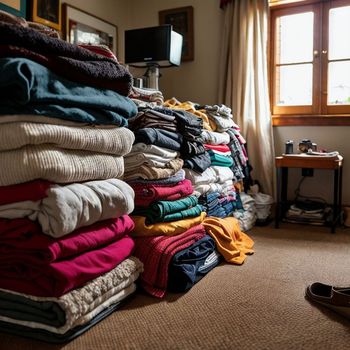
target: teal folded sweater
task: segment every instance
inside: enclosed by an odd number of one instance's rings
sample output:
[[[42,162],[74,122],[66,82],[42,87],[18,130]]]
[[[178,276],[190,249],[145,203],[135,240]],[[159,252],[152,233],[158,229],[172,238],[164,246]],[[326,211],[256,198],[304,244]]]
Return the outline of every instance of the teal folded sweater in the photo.
[[[121,126],[127,125],[127,119],[137,114],[136,105],[127,97],[121,95],[114,91],[105,89],[100,89],[80,84],[63,78],[57,75],[45,67],[33,61],[23,58],[0,58],[0,114],[35,114],[88,123],[99,124],[115,124]]]

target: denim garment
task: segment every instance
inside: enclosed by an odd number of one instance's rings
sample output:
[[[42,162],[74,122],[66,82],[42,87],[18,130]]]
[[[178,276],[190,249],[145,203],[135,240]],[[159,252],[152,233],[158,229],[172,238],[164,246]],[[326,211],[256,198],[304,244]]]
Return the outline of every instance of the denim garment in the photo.
[[[168,290],[172,292],[184,292],[188,290],[211,270],[219,264],[221,257],[217,252],[214,240],[207,234],[205,237],[199,240],[189,247],[176,253],[173,257],[169,266]]]

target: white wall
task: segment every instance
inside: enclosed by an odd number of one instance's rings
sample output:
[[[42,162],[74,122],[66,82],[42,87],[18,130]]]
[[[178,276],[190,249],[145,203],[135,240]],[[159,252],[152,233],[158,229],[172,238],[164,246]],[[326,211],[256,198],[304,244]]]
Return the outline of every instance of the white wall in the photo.
[[[189,100],[203,104],[213,104],[217,103],[219,56],[221,33],[221,25],[223,14],[219,7],[219,0],[91,0],[69,0],[65,2],[92,13],[113,23],[118,26],[118,57],[122,62],[124,58],[124,30],[158,25],[158,11],[166,9],[170,9],[185,6],[194,6],[194,61],[183,62],[180,67],[175,68],[161,69],[162,76],[160,80],[160,88],[166,98],[175,97],[181,101]],[[348,143],[350,132],[350,127],[317,127],[274,127],[276,156],[284,152],[284,144],[286,140],[293,139],[296,145],[302,138],[309,138],[319,146],[331,150],[337,150],[344,156],[343,191],[343,203],[350,206],[350,188],[345,184],[350,172],[350,147]],[[305,180],[301,188],[302,194],[321,196],[328,201],[332,200],[333,179],[331,171],[315,170],[314,176]],[[297,169],[292,169],[290,178],[289,195],[293,198],[293,192],[301,176],[301,171]],[[144,74],[144,70],[137,69],[131,72],[136,76]]]

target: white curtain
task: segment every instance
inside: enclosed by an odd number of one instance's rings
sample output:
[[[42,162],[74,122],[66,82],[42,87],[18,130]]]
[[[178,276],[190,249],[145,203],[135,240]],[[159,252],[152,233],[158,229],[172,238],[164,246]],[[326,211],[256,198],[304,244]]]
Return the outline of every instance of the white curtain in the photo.
[[[250,163],[253,167],[252,176],[254,180],[258,180],[261,185],[261,191],[274,196],[274,180],[275,176],[273,136],[268,91],[267,54],[268,18],[269,9],[267,0],[233,0],[227,4],[224,10],[224,15],[219,88],[219,101],[232,108],[233,115],[236,123],[240,126],[242,135],[246,138],[248,149],[248,155]]]

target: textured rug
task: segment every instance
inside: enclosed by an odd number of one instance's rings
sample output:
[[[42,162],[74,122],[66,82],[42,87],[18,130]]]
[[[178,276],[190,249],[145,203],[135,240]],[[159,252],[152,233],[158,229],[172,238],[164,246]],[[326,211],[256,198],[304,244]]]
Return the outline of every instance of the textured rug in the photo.
[[[189,291],[184,294],[168,294],[162,301],[139,292],[121,308],[78,338],[69,343],[61,345],[53,345],[0,333],[0,349],[23,350],[62,349],[66,350],[111,349],[254,349],[338,349],[350,349],[350,322],[329,310],[312,304],[304,298],[305,286],[316,281],[337,285],[350,285],[350,229],[338,228],[336,234],[331,234],[329,228],[284,224],[278,229],[274,229],[272,224],[266,227],[255,227],[248,234],[255,240],[255,254],[248,257],[245,263],[241,266],[222,264],[213,270]]]

